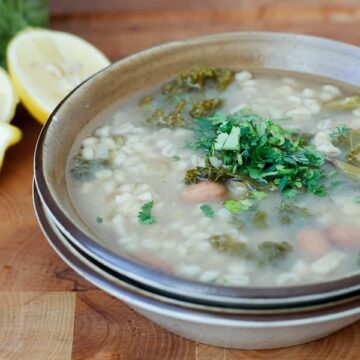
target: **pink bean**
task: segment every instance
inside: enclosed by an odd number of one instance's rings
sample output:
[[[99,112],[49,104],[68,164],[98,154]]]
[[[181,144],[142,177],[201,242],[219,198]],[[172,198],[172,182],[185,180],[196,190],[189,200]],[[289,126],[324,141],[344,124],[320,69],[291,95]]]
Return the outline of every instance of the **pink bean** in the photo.
[[[187,186],[184,190],[181,195],[183,201],[190,203],[195,203],[193,204],[212,202],[223,199],[227,196],[228,191],[225,185],[217,182],[202,181],[196,184]]]
[[[320,230],[307,228],[300,230],[297,234],[296,239],[302,251],[313,257],[319,257],[324,255],[330,251],[330,247],[325,235]]]

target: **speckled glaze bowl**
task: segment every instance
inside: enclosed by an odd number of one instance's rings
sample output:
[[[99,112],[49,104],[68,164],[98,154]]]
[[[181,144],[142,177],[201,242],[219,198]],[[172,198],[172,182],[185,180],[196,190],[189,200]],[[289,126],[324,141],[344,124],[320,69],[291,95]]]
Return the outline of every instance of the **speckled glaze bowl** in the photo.
[[[325,39],[300,35],[276,33],[231,33],[208,36],[175,42],[156,47],[131,56],[108,67],[83,83],[64,99],[50,117],[39,138],[35,156],[35,182],[42,202],[48,210],[52,221],[70,241],[90,257],[120,275],[144,285],[153,291],[178,300],[210,306],[239,308],[244,309],[281,309],[327,303],[336,300],[345,300],[360,293],[360,274],[353,274],[327,282],[298,286],[276,287],[231,287],[219,286],[192,281],[162,272],[125,255],[118,255],[93,233],[77,212],[70,199],[66,184],[65,168],[69,150],[83,126],[96,127],[93,121],[94,117],[115,102],[123,100],[141,90],[161,83],[178,73],[196,64],[228,67],[236,69],[277,70],[295,71],[325,77],[348,84],[358,91],[360,86],[360,48]]]
[[[132,281],[127,280],[94,260],[79,249],[62,233],[52,221],[46,206],[42,204],[36,188],[34,188],[34,205],[40,225],[49,243],[59,256],[75,271],[89,282],[111,295],[122,301],[149,319],[172,332],[193,340],[217,346],[247,349],[266,349],[296,345],[318,339],[338,330],[354,322],[360,318],[360,297],[355,297],[344,303],[340,302],[330,304],[325,308],[319,307],[304,311],[300,309],[289,309],[280,313],[265,311],[253,313],[238,313],[230,309],[214,309],[209,307],[186,303],[170,299],[134,285]]]

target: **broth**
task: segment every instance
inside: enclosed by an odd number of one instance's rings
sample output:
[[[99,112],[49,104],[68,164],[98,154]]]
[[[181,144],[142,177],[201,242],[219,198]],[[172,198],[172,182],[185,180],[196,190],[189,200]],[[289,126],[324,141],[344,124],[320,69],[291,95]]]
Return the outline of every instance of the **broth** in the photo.
[[[109,247],[121,254],[130,253],[134,258],[165,271],[194,280],[232,286],[279,286],[324,281],[358,271],[360,243],[360,168],[357,176],[357,147],[360,143],[360,102],[356,97],[342,100],[353,95],[352,89],[337,85],[328,80],[305,77],[300,74],[239,72],[229,79],[227,70],[204,78],[190,77],[153,89],[114,106],[99,116],[93,123],[101,124],[95,129],[86,127],[74,145],[69,158],[67,183],[73,202],[84,220]]]

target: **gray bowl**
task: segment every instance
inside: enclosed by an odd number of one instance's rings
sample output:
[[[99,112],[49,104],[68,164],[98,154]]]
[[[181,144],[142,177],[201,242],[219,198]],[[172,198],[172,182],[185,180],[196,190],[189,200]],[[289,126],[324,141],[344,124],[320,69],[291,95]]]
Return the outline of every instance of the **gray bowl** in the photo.
[[[236,69],[279,70],[295,71],[325,77],[351,85],[358,91],[360,83],[360,48],[325,39],[300,35],[275,33],[231,33],[209,36],[171,43],[147,50],[115,63],[86,81],[65,98],[50,117],[39,138],[35,156],[35,181],[42,201],[49,210],[52,219],[68,239],[90,256],[118,273],[174,298],[216,306],[223,306],[261,308],[282,308],[296,304],[300,306],[324,302],[360,293],[360,274],[353,274],[326,282],[299,286],[275,287],[224,287],[192,281],[159,271],[135,260],[129,256],[117,254],[105,245],[82,220],[70,200],[66,186],[65,167],[70,148],[82,128],[87,125],[96,127],[92,122],[96,115],[116,101],[123,100],[141,90],[163,82],[177,73],[197,64],[228,67]]]

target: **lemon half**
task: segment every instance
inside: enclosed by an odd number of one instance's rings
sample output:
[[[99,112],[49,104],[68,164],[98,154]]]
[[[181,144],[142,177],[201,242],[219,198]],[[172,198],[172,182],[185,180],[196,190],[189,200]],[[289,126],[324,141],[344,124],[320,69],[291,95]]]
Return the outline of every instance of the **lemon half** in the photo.
[[[96,72],[110,64],[109,60],[95,47],[79,37],[67,33],[43,29],[29,28],[16,35],[11,41],[7,50],[7,61],[10,75],[16,90],[23,104],[34,117],[41,123],[45,123],[51,113],[62,99],[73,89],[84,80]]]
[[[16,106],[19,100],[14,88],[8,75],[6,71],[0,67],[0,122],[10,122],[14,116],[15,112]]]

